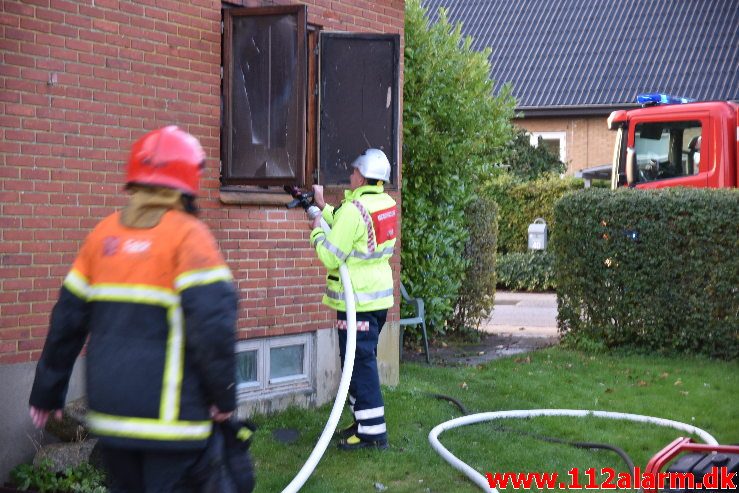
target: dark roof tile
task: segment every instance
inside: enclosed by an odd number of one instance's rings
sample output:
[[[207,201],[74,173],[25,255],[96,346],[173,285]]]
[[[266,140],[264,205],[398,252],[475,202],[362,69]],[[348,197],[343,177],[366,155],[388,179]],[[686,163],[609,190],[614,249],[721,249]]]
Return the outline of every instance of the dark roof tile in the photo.
[[[451,23],[462,22],[462,33],[473,38],[472,48],[479,50],[490,46],[491,77],[498,88],[510,81],[520,108],[596,105],[618,105],[634,103],[637,93],[658,91],[703,100],[739,99],[739,0],[423,0],[432,20],[438,19],[438,7],[445,7]]]

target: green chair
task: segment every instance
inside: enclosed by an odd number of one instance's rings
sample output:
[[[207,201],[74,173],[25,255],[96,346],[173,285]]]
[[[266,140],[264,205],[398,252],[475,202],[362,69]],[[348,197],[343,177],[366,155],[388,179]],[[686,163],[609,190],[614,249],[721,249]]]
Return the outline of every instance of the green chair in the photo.
[[[430,358],[428,344],[428,340],[425,319],[425,314],[424,301],[420,298],[412,298],[408,293],[402,282],[401,281],[400,286],[401,294],[404,302],[410,304],[414,309],[414,316],[410,318],[404,318],[400,319],[400,360],[402,360],[403,352],[404,327],[409,325],[413,326],[421,324],[425,352],[426,362],[430,364]]]

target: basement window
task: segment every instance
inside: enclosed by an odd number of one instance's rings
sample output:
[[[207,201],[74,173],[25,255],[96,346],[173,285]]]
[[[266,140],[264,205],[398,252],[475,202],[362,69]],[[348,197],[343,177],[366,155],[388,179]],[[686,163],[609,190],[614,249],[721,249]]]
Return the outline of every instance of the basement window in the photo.
[[[310,389],[313,387],[313,367],[312,363],[313,341],[311,334],[301,334],[292,336],[238,341],[236,349],[237,369],[236,373],[237,393],[240,398],[245,398]]]

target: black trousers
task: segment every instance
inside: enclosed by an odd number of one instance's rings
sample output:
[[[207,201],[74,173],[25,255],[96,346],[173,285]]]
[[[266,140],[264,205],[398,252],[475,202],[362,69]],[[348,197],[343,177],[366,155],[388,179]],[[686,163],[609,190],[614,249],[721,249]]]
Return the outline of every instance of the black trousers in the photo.
[[[204,451],[163,451],[133,450],[110,447],[101,444],[99,448],[106,472],[111,493],[163,493],[191,491],[190,486],[183,482],[190,470],[202,455]]]
[[[353,371],[349,388],[349,405],[358,426],[357,436],[361,439],[375,441],[387,439],[387,430],[384,412],[384,403],[381,391],[377,363],[377,348],[379,336],[386,319],[388,309],[356,313],[357,327],[356,350]],[[346,312],[337,311],[337,320],[341,363],[343,369],[345,356],[347,337],[346,322]]]

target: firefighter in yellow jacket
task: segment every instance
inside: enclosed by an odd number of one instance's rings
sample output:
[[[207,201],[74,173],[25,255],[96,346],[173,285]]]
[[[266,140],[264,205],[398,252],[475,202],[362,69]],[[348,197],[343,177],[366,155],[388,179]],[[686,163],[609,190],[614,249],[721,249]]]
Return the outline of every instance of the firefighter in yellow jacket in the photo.
[[[198,139],[172,125],[148,133],[133,145],[127,169],[127,188],[131,194],[128,206],[104,219],[90,232],[65,280],[52,314],[49,332],[37,369],[30,398],[31,416],[36,426],[43,427],[51,413],[57,416],[63,406],[73,365],[89,335],[86,365],[89,429],[98,436],[112,491],[141,492],[175,490],[205,449],[214,421],[228,420],[236,406],[234,345],[237,304],[232,277],[207,226],[195,217],[195,199],[205,155]]]
[[[327,268],[327,288],[322,303],[337,310],[337,326],[339,333],[341,362],[343,367],[346,344],[346,315],[343,288],[338,271],[340,264],[346,263],[355,295],[357,328],[357,340],[354,367],[349,390],[349,402],[355,423],[340,432],[340,448],[346,450],[365,448],[388,448],[387,433],[376,358],[377,343],[389,309],[393,304],[393,281],[390,263],[398,232],[397,209],[395,201],[384,191],[383,184],[390,180],[390,164],[384,153],[377,149],[368,149],[352,162],[353,172],[350,178],[350,188],[341,204],[335,208],[325,203],[321,186],[313,186],[316,205],[322,209],[322,217],[332,229],[327,235],[320,226],[320,215],[312,223],[311,241],[320,260]]]

